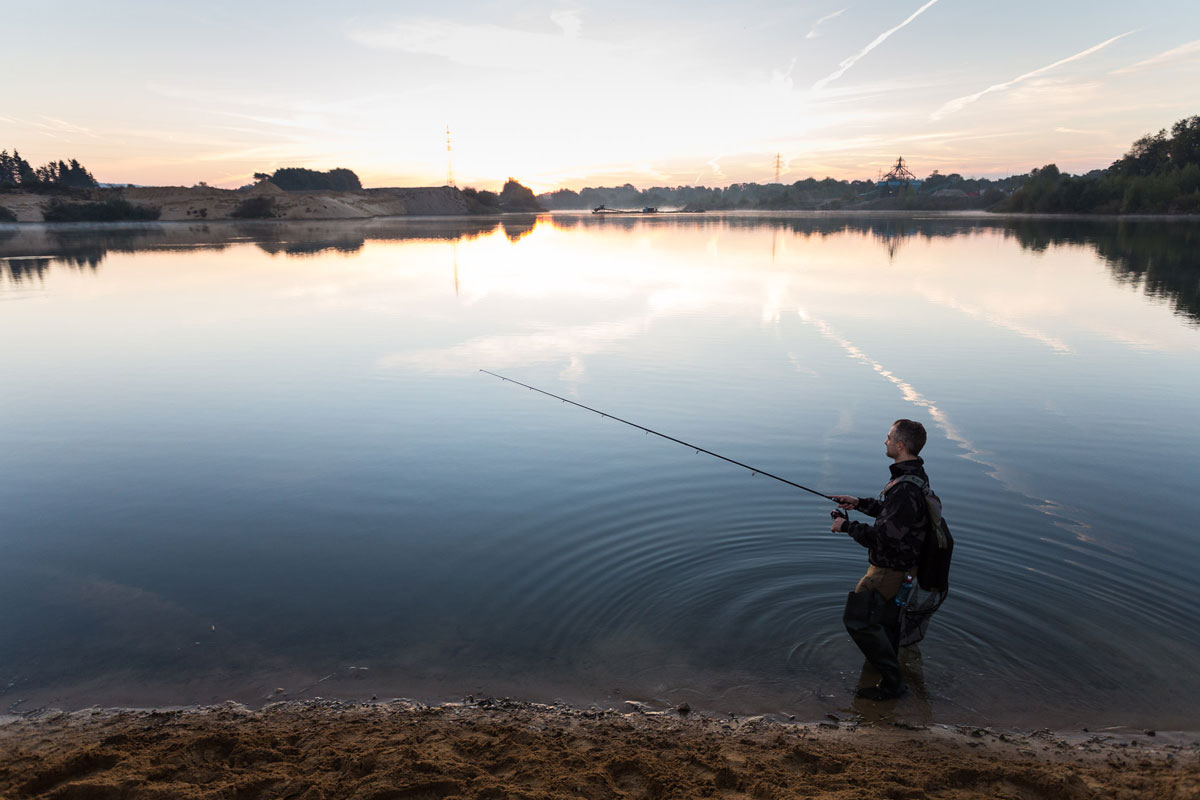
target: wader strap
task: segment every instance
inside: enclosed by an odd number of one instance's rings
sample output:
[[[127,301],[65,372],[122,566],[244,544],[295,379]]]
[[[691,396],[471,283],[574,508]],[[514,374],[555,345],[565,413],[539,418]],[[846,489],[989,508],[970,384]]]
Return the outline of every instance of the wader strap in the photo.
[[[889,490],[902,482],[908,482],[917,486],[924,493],[929,514],[930,525],[937,538],[939,548],[943,549],[947,547],[946,537],[941,526],[941,510],[938,504],[934,502],[930,495],[927,482],[914,475],[904,475],[890,481],[880,495],[881,502]]]

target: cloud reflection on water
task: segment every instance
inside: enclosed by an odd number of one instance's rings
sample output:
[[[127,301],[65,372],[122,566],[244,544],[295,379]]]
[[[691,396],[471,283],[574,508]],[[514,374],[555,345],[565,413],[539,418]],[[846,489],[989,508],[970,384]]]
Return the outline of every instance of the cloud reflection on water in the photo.
[[[985,468],[986,474],[1000,483],[1006,489],[1031,501],[1031,507],[1052,518],[1054,524],[1071,532],[1082,541],[1095,542],[1086,535],[1092,526],[1078,518],[1079,512],[1060,502],[1034,494],[1027,487],[1027,481],[1016,477],[1011,469],[988,458],[994,454],[979,448],[950,420],[946,412],[912,385],[869,356],[822,319],[814,318],[803,308],[797,312],[801,320],[817,329],[822,336],[838,345],[854,360],[865,365],[899,389],[904,401],[927,412],[939,429],[960,448],[962,457]],[[839,417],[839,424],[826,438],[831,438],[837,433],[843,432],[843,417]]]

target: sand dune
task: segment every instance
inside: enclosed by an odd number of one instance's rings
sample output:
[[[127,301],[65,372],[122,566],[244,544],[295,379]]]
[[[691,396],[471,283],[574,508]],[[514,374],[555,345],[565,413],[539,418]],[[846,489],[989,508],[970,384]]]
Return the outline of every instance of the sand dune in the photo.
[[[120,195],[133,204],[160,208],[162,221],[232,220],[231,215],[239,204],[251,197],[267,195],[274,201],[277,218],[302,220],[335,219],[358,219],[387,216],[423,215],[463,215],[468,213],[467,204],[461,193],[454,187],[381,188],[349,192],[322,191],[304,192],[286,192],[266,182],[246,191],[227,190],[205,187],[145,187],[120,190]],[[51,200],[50,196],[18,192],[0,193],[0,205],[14,212],[19,222],[42,222],[42,206]],[[111,196],[113,189],[91,192],[94,197]]]

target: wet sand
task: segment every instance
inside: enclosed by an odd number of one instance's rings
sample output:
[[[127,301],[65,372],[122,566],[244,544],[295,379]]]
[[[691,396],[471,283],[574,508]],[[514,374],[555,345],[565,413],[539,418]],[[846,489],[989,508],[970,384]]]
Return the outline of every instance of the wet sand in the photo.
[[[467,702],[430,706],[403,700],[375,703],[323,701],[276,703],[256,711],[237,704],[173,710],[40,711],[0,718],[0,798],[371,798],[812,798],[1200,798],[1200,735],[1159,732],[1054,734],[1046,730],[1030,733],[945,725],[921,727],[849,718],[802,724],[754,718],[718,718],[677,711],[657,712],[633,703],[621,712],[470,698]]]

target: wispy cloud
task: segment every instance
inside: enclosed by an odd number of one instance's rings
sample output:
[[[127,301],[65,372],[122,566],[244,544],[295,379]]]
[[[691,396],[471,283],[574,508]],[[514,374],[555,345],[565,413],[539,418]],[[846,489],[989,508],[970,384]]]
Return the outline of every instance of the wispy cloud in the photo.
[[[255,114],[247,114],[217,110],[213,110],[208,113],[220,115],[285,129],[323,133],[334,133],[349,134],[351,131],[324,123],[323,118],[308,116],[291,118],[287,117],[278,117]]]
[[[519,68],[544,69],[547,64],[587,62],[612,63],[626,49],[619,45],[586,40],[579,37],[582,25],[578,12],[560,11],[550,16],[561,33],[541,33],[488,24],[475,24],[443,19],[421,18],[398,21],[388,24],[372,24],[356,21],[347,26],[347,35],[353,41],[364,46],[393,49],[414,54],[438,56],[466,66],[494,67],[498,64]]]
[[[899,24],[877,36],[871,43],[854,55],[840,62],[838,69],[826,77],[814,84],[813,90],[821,89],[829,83],[839,78],[856,63],[874,49],[880,45],[895,33],[909,24],[939,0],[929,0],[924,5]]]
[[[1181,61],[1191,61],[1200,60],[1200,40],[1195,40],[1133,64],[1113,71],[1109,74],[1116,75],[1127,74],[1153,68],[1166,64]]]
[[[632,318],[593,325],[566,327],[526,334],[499,335],[479,337],[445,347],[396,353],[379,358],[376,366],[385,370],[405,368],[435,373],[467,373],[476,371],[481,364],[492,369],[576,359],[585,356],[604,352],[617,343],[637,336],[644,331],[648,321],[643,318]]]
[[[57,131],[68,133],[78,133],[90,136],[94,136],[91,129],[57,118],[44,115],[40,117],[47,122],[43,123],[34,123]]]
[[[1053,519],[1055,524],[1082,537],[1091,526],[1078,518],[1079,511],[1060,502],[1034,494],[1025,475],[1011,469],[978,446],[953,424],[944,410],[906,381],[869,356],[850,341],[842,336],[823,320],[811,317],[803,308],[797,312],[803,321],[813,326],[827,339],[841,346],[851,359],[868,367],[895,386],[907,403],[926,410],[938,428],[962,450],[961,457],[984,467],[989,475],[1011,491],[1023,495],[1032,502],[1031,507]]]
[[[191,160],[199,162],[245,161],[264,160],[284,160],[301,161],[306,164],[320,163],[321,161],[330,159],[331,155],[318,151],[310,144],[303,142],[290,143],[281,142],[254,147],[245,147],[226,151],[212,152],[193,156]]]
[[[706,163],[711,168],[713,176],[720,179],[725,179],[725,175],[721,168],[720,159],[723,157],[720,155],[716,155]]]
[[[171,84],[159,82],[151,82],[145,85],[148,91],[166,98],[222,106],[248,106],[256,108],[280,108],[295,109],[303,104],[303,98],[292,94],[256,92],[258,93],[231,91],[224,88],[211,88]]]
[[[818,34],[819,36],[818,30],[824,23],[837,17],[844,13],[847,9],[843,8],[839,10],[826,15],[818,19],[804,38],[809,39],[817,38]]]
[[[37,119],[29,119],[0,117],[0,121],[28,126],[36,129],[43,134],[55,138],[63,138],[54,134],[77,134],[97,138],[92,129],[57,118],[39,114]]]
[[[952,113],[959,111],[990,93],[1005,91],[1025,81],[1043,74],[1069,63],[1082,59],[1135,32],[1128,31],[1084,50],[1066,58],[1057,61],[1044,67],[1025,73],[1005,82],[992,85],[976,93],[953,99],[942,106],[931,115],[931,119],[938,120]]]
[[[1061,339],[1026,324],[1019,319],[984,308],[976,307],[959,301],[950,293],[942,289],[919,287],[918,291],[929,301],[983,321],[995,327],[1011,331],[1021,336],[1041,343],[1057,353],[1068,355],[1073,355],[1075,351],[1072,347]]]
[[[978,448],[951,422],[944,411],[910,384],[873,359],[851,342],[839,334],[833,327],[823,320],[812,316],[802,307],[797,313],[802,321],[813,326],[827,339],[836,343],[846,351],[850,358],[867,366],[894,385],[900,392],[905,401],[915,406],[926,409],[937,425],[947,437],[958,444],[964,452],[964,457],[993,469],[993,476],[998,477],[999,468],[982,457],[986,454]]]

